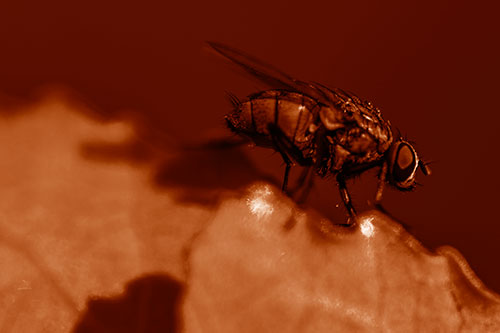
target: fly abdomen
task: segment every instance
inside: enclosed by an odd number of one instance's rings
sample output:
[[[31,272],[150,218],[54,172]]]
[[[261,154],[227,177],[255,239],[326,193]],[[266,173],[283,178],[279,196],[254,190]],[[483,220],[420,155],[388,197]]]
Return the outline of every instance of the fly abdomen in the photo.
[[[226,116],[230,126],[234,131],[248,136],[255,139],[259,138],[261,142],[264,136],[270,143],[271,139],[269,131],[270,125],[274,126],[280,130],[291,143],[300,149],[310,144],[314,126],[311,125],[316,117],[319,108],[317,102],[310,98],[298,93],[280,90],[269,90],[258,94],[252,95],[245,101],[236,106],[234,112]]]

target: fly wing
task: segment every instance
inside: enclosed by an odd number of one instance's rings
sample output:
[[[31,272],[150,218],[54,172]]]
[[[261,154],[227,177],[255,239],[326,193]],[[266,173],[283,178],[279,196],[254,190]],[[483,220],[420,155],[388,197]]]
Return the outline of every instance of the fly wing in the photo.
[[[223,44],[214,42],[208,42],[209,45],[218,53],[239,66],[248,73],[273,89],[284,89],[300,93],[310,97],[324,104],[331,104],[330,100],[323,90],[314,84],[297,80],[276,68],[258,59],[243,52]]]

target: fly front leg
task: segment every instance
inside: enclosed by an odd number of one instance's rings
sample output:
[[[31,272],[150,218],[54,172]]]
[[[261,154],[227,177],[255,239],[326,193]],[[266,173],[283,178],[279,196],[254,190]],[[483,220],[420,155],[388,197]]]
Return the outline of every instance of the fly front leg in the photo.
[[[337,176],[337,181],[341,197],[350,217],[348,224],[352,224],[351,218],[352,219],[354,219],[357,215],[353,205],[349,194],[346,185],[346,180],[344,175],[340,173]]]
[[[380,205],[382,199],[384,187],[385,185],[387,172],[388,166],[386,161],[384,161],[381,167],[379,172],[378,183],[377,192],[375,198],[375,205]]]

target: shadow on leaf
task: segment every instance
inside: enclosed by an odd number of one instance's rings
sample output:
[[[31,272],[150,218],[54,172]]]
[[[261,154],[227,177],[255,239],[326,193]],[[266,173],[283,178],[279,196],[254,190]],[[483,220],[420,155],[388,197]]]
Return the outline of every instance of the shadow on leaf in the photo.
[[[184,149],[178,148],[171,153],[166,153],[167,157],[158,158],[158,154],[152,147],[155,143],[149,143],[142,140],[122,142],[124,143],[111,143],[103,141],[86,141],[80,147],[80,153],[84,158],[104,163],[113,163],[122,162],[136,164],[148,163],[153,169],[152,183],[157,187],[168,189],[175,199],[181,202],[205,205],[216,205],[223,190],[237,190],[245,188],[255,181],[266,181],[274,184],[276,179],[258,170],[240,146],[206,145],[197,148],[189,147]]]
[[[205,205],[212,205],[218,203],[221,190],[237,190],[245,188],[257,180],[262,180],[273,183],[276,181],[269,176],[260,172],[244,152],[239,148],[233,148],[231,149],[218,149],[198,151],[189,151],[183,152],[174,158],[165,162],[159,169],[155,176],[154,183],[162,187],[167,187],[174,190],[174,194],[177,199],[184,202],[192,202]]]
[[[183,285],[166,274],[156,274],[142,277],[134,280],[127,284],[124,293],[116,297],[91,299],[88,302],[86,311],[73,329],[73,333],[102,332],[119,332],[123,333],[132,332],[176,332],[181,330],[178,306],[182,295]]]

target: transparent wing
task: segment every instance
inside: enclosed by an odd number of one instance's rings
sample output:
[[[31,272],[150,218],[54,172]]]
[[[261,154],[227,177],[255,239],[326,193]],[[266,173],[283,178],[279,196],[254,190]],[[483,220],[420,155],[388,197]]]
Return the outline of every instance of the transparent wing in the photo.
[[[265,84],[274,89],[284,89],[298,92],[308,96],[324,104],[328,104],[331,103],[327,93],[324,90],[324,88],[313,83],[305,82],[297,80],[287,74],[268,64],[254,57],[226,45],[214,42],[207,42],[216,52],[238,65],[245,71]]]

